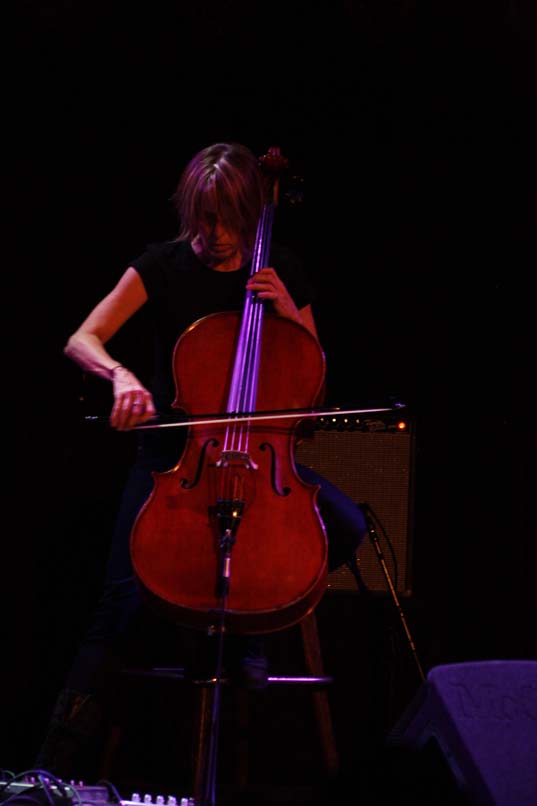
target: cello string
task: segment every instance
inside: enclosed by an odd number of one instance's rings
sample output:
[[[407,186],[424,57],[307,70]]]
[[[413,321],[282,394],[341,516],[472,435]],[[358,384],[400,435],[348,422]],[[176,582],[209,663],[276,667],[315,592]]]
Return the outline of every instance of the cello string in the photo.
[[[254,411],[256,406],[261,348],[261,339],[264,305],[262,301],[256,298],[254,309],[254,317],[251,350],[251,360],[247,368],[249,375],[246,385],[248,392],[248,398],[244,401],[248,411]],[[262,242],[260,246],[260,252],[258,269],[268,265],[268,255],[270,239],[271,239],[273,218],[273,205],[267,205],[262,216],[263,221],[262,228]]]
[[[252,317],[255,300],[253,292],[247,291],[239,335],[235,353],[235,357],[229,394],[227,412],[234,412],[242,410],[244,385],[247,376],[246,371],[248,360],[248,348],[251,339]],[[254,273],[259,265],[260,253],[262,239],[263,217],[262,215],[257,228],[250,272],[250,276]],[[235,426],[226,437],[224,449],[229,449],[229,442],[237,432]],[[232,448],[237,450],[237,444],[232,440]]]
[[[261,300],[255,295],[253,306],[248,348],[248,360],[246,366],[246,374],[244,386],[244,396],[241,402],[249,411],[254,411],[256,406],[261,346],[261,337],[264,307]],[[266,204],[263,210],[259,225],[259,238],[256,239],[257,253],[252,264],[252,274],[266,265],[268,248],[272,231],[273,209],[272,204]],[[250,432],[250,423],[246,422],[240,431],[243,439],[242,449],[247,452]]]
[[[228,409],[232,411],[243,410],[254,410],[257,391],[257,382],[259,363],[260,341],[263,307],[261,302],[252,292],[248,292],[242,321],[237,355],[239,363],[235,365],[233,375],[233,386]],[[261,268],[266,254],[267,240],[271,233],[272,211],[269,205],[265,205],[258,223],[251,266],[250,277]],[[240,425],[235,423],[229,434],[232,438],[232,449],[246,452],[248,449],[249,429],[247,421]]]
[[[233,368],[232,379],[228,399],[228,412],[254,408],[257,388],[256,378],[259,361],[258,355],[260,340],[259,336],[262,317],[262,304],[253,292],[247,291]],[[240,423],[233,421],[226,428],[223,451],[234,451],[247,454],[249,441],[249,428],[247,420]],[[265,206],[262,212],[257,228],[250,274],[254,273],[261,267],[270,220]],[[228,501],[235,500],[236,477],[232,474],[226,457],[220,466],[219,481],[221,500]]]

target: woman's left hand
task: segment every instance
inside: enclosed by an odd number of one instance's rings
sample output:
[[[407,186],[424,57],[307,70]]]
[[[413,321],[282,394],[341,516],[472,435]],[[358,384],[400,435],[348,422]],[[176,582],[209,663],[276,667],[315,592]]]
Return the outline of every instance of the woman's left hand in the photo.
[[[247,280],[246,288],[251,291],[255,292],[260,300],[268,300],[272,302],[275,313],[280,316],[294,321],[301,322],[301,317],[297,308],[285,286],[273,268],[262,268]]]

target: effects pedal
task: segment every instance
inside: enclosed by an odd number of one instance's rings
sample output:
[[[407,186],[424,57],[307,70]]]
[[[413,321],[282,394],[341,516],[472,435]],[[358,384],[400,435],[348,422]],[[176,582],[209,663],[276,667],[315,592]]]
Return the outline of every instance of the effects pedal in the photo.
[[[195,806],[194,798],[158,795],[153,799],[153,795],[133,793],[130,800],[114,796],[113,788],[102,785],[86,785],[82,782],[65,782],[58,779],[50,779],[44,774],[40,776],[29,774],[24,776],[24,780],[0,780],[0,805],[9,800],[9,804],[27,804],[33,801],[36,806]]]

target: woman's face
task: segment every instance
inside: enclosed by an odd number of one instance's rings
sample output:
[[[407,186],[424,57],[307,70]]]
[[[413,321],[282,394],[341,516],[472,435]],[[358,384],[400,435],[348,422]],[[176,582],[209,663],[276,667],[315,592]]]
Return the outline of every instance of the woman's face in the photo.
[[[210,211],[206,211],[200,223],[198,233],[195,240],[202,253],[213,260],[219,261],[228,260],[240,251],[240,240],[238,234],[223,224],[215,212]]]
[[[229,264],[235,264],[241,257],[241,241],[239,233],[220,212],[216,193],[214,191],[205,194],[202,205],[197,234],[193,242],[193,246],[198,254],[208,265]]]

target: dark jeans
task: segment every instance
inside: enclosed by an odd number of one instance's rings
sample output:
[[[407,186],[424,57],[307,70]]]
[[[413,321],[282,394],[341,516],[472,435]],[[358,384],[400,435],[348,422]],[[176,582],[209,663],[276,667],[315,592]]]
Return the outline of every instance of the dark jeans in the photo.
[[[181,453],[181,448],[158,436],[142,434],[137,461],[131,470],[121,501],[109,556],[103,593],[94,614],[92,623],[82,642],[67,679],[65,687],[82,692],[99,693],[106,688],[113,670],[117,668],[120,644],[142,607],[142,602],[133,574],[130,557],[130,535],[137,513],[153,488],[152,470],[163,471],[173,467]],[[350,559],[365,535],[367,529],[363,513],[356,504],[331,483],[311,469],[297,464],[297,472],[306,482],[320,485],[317,502],[327,535],[329,547],[329,569],[335,569]]]

